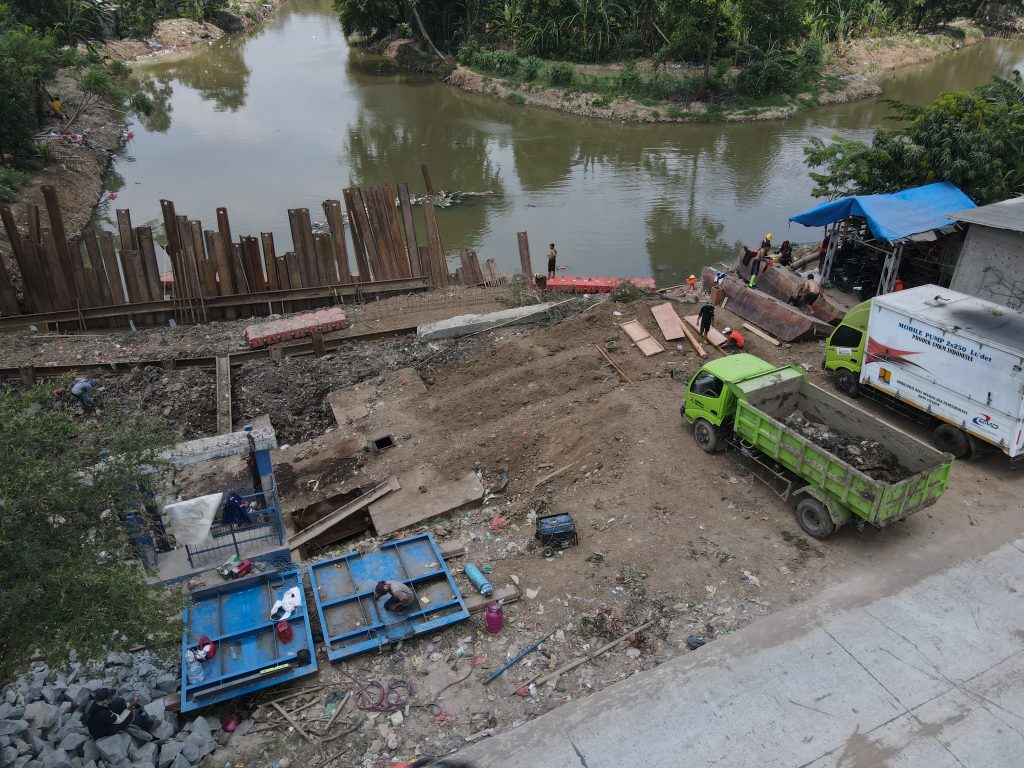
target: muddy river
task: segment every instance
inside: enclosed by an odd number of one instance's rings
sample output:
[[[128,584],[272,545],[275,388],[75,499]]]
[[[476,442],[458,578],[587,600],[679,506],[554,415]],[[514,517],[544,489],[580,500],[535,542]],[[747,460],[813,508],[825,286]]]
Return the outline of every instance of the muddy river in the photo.
[[[676,283],[702,265],[730,258],[738,242],[756,244],[765,232],[806,243],[819,233],[787,222],[788,217],[815,204],[802,150],[809,136],[868,138],[888,113],[884,103],[872,101],[815,109],[784,121],[745,124],[621,125],[517,106],[466,93],[427,77],[404,72],[346,43],[328,0],[290,0],[262,27],[253,33],[227,36],[196,53],[142,63],[136,71],[160,107],[154,115],[133,125],[134,139],[114,166],[109,186],[119,197],[107,207],[130,207],[135,224],[160,222],[159,199],[173,199],[179,212],[213,225],[217,206],[228,207],[235,234],[274,232],[279,254],[290,247],[287,208],[308,207],[316,220],[325,198],[340,198],[342,187],[405,180],[422,193],[421,163],[428,163],[434,185],[445,190],[492,191],[497,195],[438,212],[443,241],[450,255],[464,246],[517,271],[516,231],[529,231],[535,270],[541,270],[547,243],[555,241],[569,274],[653,276],[662,285]],[[934,63],[900,71],[886,82],[885,97],[926,104],[942,90],[964,89],[1024,65],[1024,43],[989,40]]]

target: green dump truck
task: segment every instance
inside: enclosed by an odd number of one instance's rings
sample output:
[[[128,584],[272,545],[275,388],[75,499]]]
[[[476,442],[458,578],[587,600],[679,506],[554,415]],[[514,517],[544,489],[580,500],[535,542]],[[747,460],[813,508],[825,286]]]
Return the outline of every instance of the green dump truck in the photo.
[[[693,427],[695,441],[708,453],[731,449],[752,462],[757,475],[786,499],[795,498],[797,523],[809,535],[821,540],[852,519],[882,528],[934,503],[945,491],[953,456],[938,451],[850,403],[810,383],[804,371],[796,366],[776,366],[750,354],[736,354],[704,364],[689,381],[681,414]],[[857,454],[866,446],[883,446],[888,457],[885,466],[872,466]]]

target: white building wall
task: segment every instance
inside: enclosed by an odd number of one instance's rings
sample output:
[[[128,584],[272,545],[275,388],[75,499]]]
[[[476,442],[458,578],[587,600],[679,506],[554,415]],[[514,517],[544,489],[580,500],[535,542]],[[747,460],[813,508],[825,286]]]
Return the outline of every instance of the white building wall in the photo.
[[[983,226],[975,223],[970,225],[950,286],[954,290],[1001,304],[1014,309],[1024,310],[1024,233],[1020,232]]]

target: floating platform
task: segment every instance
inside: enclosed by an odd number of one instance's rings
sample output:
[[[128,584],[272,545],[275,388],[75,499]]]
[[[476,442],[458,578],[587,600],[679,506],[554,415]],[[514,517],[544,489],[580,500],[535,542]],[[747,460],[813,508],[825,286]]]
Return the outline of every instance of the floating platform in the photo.
[[[547,278],[545,286],[546,290],[570,293],[611,293],[620,282],[625,281],[647,290],[655,290],[655,281],[650,278],[593,277],[565,275]]]

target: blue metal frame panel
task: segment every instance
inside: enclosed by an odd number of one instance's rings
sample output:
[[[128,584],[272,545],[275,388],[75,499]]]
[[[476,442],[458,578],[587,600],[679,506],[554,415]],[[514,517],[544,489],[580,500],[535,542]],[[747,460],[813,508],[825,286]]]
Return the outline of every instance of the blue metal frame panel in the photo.
[[[286,644],[281,642],[275,631],[276,622],[270,618],[271,607],[289,589],[296,586],[303,592],[302,573],[297,567],[293,570],[276,571],[228,582],[194,593],[185,611],[181,653],[181,711],[187,712],[280,684],[315,672],[317,668],[311,625],[303,596],[303,605],[288,618],[293,630],[293,640]],[[202,635],[208,635],[218,650],[213,658],[204,664],[205,678],[197,684],[190,684],[187,675],[186,651],[195,649]],[[298,665],[297,654],[304,649],[309,650],[310,662]]]
[[[329,659],[334,661],[432,631],[468,618],[469,612],[432,535],[427,533],[383,544],[380,552],[363,554],[351,552],[339,557],[309,565],[309,575]],[[384,610],[384,599],[375,604],[373,593],[376,584],[383,580],[403,581],[416,594],[417,606],[403,615]]]

